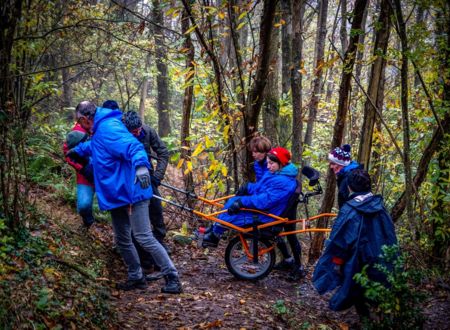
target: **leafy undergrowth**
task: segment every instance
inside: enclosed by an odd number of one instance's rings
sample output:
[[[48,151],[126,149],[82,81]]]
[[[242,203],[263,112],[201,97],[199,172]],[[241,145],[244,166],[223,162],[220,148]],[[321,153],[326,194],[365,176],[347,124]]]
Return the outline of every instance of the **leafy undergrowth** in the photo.
[[[60,204],[47,192],[36,188],[30,195],[35,208],[31,213],[34,219],[27,221],[29,229],[9,234],[10,240],[3,247],[0,262],[0,323],[3,329],[101,329],[112,328],[115,320],[109,305],[110,288],[107,284],[105,271],[108,260],[108,250],[94,233],[81,228],[77,215],[65,205]],[[102,230],[100,224],[96,230]]]

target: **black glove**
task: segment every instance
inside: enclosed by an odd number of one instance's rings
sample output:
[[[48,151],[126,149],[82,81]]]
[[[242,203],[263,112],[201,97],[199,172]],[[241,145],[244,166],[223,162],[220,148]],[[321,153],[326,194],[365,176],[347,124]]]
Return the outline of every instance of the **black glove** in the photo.
[[[92,183],[94,182],[93,167],[91,163],[89,163],[83,167],[79,172],[81,174],[90,182]]]
[[[235,195],[238,196],[243,196],[248,194],[248,183],[243,183],[245,184],[241,185]]]
[[[153,185],[157,187],[160,186],[161,182],[161,180],[156,177],[152,175],[151,176],[151,181]]]
[[[227,209],[227,213],[230,215],[233,215],[238,213],[243,206],[241,201],[242,200],[238,199],[233,202],[233,204]]]

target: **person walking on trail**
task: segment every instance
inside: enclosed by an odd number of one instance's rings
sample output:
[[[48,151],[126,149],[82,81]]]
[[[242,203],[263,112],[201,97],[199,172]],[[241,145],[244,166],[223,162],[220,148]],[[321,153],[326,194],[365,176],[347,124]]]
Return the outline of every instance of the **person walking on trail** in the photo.
[[[81,216],[83,223],[86,228],[89,228],[95,221],[93,213],[93,200],[95,192],[91,169],[93,165],[89,165],[89,161],[85,161],[85,158],[69,157],[65,156],[65,161],[76,170],[77,199],[77,213]],[[88,132],[77,122],[68,134],[63,146],[64,155],[66,155],[68,151],[79,143],[86,141],[89,137]]]
[[[296,178],[298,170],[290,161],[291,155],[289,151],[281,147],[277,147],[270,150],[267,154],[267,164],[269,172],[263,176],[261,180],[255,183],[249,183],[246,187],[246,191],[242,191],[242,195],[236,196],[232,198],[224,205],[224,209],[227,209],[227,213],[220,214],[218,218],[222,220],[241,227],[252,225],[255,213],[250,211],[240,211],[241,208],[256,209],[279,216],[286,208],[289,197],[294,193],[297,186]],[[225,227],[215,223],[210,231],[203,238],[203,247],[217,247],[221,236],[227,229]],[[258,220],[262,223],[274,221],[273,218],[263,215],[258,214]]]
[[[151,183],[154,196],[161,196],[158,189],[161,183],[164,178],[169,160],[169,152],[166,146],[157,133],[153,128],[147,125],[143,124],[141,119],[135,111],[127,111],[123,117],[123,121],[129,132],[133,134],[144,146],[150,161],[151,158],[156,159],[156,169],[151,166],[150,171]],[[163,242],[167,232],[163,217],[163,210],[160,199],[152,197],[150,201],[149,208],[149,213],[154,235],[155,237],[166,249],[170,253],[168,246]]]
[[[356,161],[352,161],[351,156],[351,145],[346,144],[341,147],[336,147],[328,154],[328,158],[330,167],[336,176],[338,193],[338,205],[340,209],[349,198],[348,186],[347,181],[348,176],[353,170],[357,169],[361,169],[364,167]]]
[[[142,248],[151,254],[157,265],[159,265],[166,281],[161,291],[165,293],[180,293],[182,289],[177,270],[166,251],[154,237],[151,230],[148,212],[148,204],[152,195],[151,182],[149,170],[151,166],[143,146],[138,140],[129,133],[122,121],[122,111],[97,107],[91,102],[85,101],[79,104],[76,109],[77,118],[84,129],[93,133],[91,141],[75,146],[69,153],[76,153],[82,157],[91,154],[94,171],[94,180],[97,191],[98,202],[101,210],[107,210],[111,212],[113,228],[117,245],[128,270],[128,280],[116,286],[123,290],[142,289],[147,287],[147,282],[143,273],[135,247],[132,243],[131,231]]]
[[[358,313],[361,317],[369,316],[369,306],[371,302],[364,296],[364,289],[352,279],[356,273],[360,273],[365,265],[369,266],[367,273],[370,279],[386,284],[386,276],[375,268],[375,264],[381,261],[379,257],[382,251],[382,245],[390,246],[397,243],[394,225],[389,214],[386,209],[381,195],[373,195],[371,191],[371,180],[369,174],[361,169],[356,169],[349,174],[347,179],[349,194],[349,199],[341,208],[335,221],[329,238],[326,242],[325,249],[316,266],[313,277],[313,284],[320,294],[337,289],[328,304],[332,310],[339,311],[355,306]],[[389,269],[392,265],[384,264]]]

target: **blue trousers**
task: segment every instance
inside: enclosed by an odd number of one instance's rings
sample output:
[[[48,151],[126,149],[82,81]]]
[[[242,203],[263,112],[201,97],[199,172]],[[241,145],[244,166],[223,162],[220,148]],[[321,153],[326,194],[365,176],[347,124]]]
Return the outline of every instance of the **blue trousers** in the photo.
[[[81,184],[77,184],[77,212],[81,216],[83,221],[86,226],[90,226],[94,222],[93,209],[92,209],[94,193],[95,193],[94,189],[92,186]]]
[[[116,242],[122,257],[128,268],[128,279],[133,280],[140,279],[143,275],[137,251],[132,241],[131,232],[133,232],[134,237],[140,246],[147,252],[151,254],[156,264],[161,268],[161,272],[165,275],[171,274],[178,275],[177,271],[166,251],[154,236],[151,229],[149,218],[149,200],[145,200],[132,205],[130,210],[128,205],[111,210],[112,222]]]

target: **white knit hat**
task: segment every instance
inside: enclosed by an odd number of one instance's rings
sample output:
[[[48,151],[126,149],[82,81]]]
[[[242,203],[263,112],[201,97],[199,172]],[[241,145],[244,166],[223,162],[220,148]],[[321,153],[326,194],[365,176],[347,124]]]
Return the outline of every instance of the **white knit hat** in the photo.
[[[350,149],[351,151],[351,146],[347,144],[346,144],[341,147],[337,147],[331,151],[328,155],[328,157],[329,161],[339,165],[346,166],[350,164],[351,160],[351,156]]]

